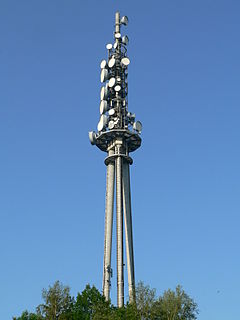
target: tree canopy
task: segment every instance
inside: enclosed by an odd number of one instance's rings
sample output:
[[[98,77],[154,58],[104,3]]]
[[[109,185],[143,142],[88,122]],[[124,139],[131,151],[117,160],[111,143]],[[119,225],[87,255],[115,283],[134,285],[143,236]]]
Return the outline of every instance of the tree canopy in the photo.
[[[157,297],[156,290],[141,282],[136,286],[136,303],[127,303],[123,308],[116,308],[110,301],[106,301],[104,297],[95,286],[86,285],[85,289],[80,293],[75,298],[71,296],[69,287],[62,284],[57,280],[53,286],[42,290],[42,295],[43,303],[36,307],[36,313],[24,311],[20,317],[13,317],[13,320],[126,320],[196,320],[198,312],[197,305],[191,297],[183,290],[181,286],[177,286],[175,290],[167,289],[162,296]]]

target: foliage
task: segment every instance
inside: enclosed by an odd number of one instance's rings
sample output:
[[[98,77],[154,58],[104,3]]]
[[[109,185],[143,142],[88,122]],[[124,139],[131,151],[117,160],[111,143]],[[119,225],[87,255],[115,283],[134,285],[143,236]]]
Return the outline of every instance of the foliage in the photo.
[[[181,286],[177,286],[175,291],[170,290],[170,289],[164,292],[163,296],[158,299],[154,304],[152,310],[152,319],[171,320],[193,320],[197,319],[198,310],[197,305],[192,298],[189,297],[182,288]]]
[[[33,313],[29,313],[28,311],[24,311],[21,316],[16,318],[17,317],[13,317],[13,320],[43,320],[43,318],[42,317],[38,315]]]
[[[81,294],[79,292],[78,294],[73,309],[73,320],[84,319],[82,320],[99,319],[105,319],[108,314],[109,314],[110,308],[110,303],[106,301],[102,294],[94,287],[95,286],[91,287],[88,284]]]
[[[107,301],[95,286],[87,285],[82,293],[78,293],[75,300],[71,295],[69,287],[63,285],[58,281],[47,289],[43,289],[42,293],[43,303],[36,308],[36,313],[31,313],[24,311],[20,317],[13,318],[13,320],[196,320],[198,312],[197,305],[185,292],[181,286],[177,286],[175,291],[169,289],[160,297],[156,297],[156,290],[149,287],[142,282],[139,283],[136,288],[136,303],[127,303],[123,308],[117,308]]]
[[[156,300],[156,291],[155,289],[151,289],[148,285],[144,285],[144,283],[143,282],[139,282],[136,288],[136,301],[137,307],[139,311],[140,317],[140,319],[150,319],[152,308]]]
[[[70,289],[68,286],[64,286],[58,281],[56,281],[53,286],[49,286],[49,289],[42,289],[42,297],[45,302],[37,307],[37,315],[41,316],[43,319],[52,320],[70,320],[72,311],[73,303],[73,299],[70,295]]]

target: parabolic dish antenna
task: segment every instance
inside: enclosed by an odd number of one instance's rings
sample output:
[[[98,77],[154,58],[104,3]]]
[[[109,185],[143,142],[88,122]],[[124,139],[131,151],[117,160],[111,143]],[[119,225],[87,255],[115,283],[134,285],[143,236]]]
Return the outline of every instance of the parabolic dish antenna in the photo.
[[[106,46],[107,50],[111,50],[113,46],[112,44],[107,44]]]
[[[114,57],[113,57],[109,60],[108,64],[110,69],[111,68],[115,65],[115,63],[116,61]]]
[[[107,67],[107,61],[106,60],[102,60],[100,64],[100,68],[103,69]]]
[[[102,83],[106,81],[108,78],[108,70],[106,69],[102,69],[101,72],[100,79]]]
[[[120,85],[116,85],[114,88],[115,91],[118,92],[121,90],[121,86]]]
[[[142,129],[142,125],[140,121],[137,121],[133,123],[133,129],[137,131],[139,133],[141,133]]]
[[[110,78],[108,85],[110,88],[114,86],[116,82],[116,79],[114,78]]]
[[[107,111],[108,107],[107,101],[106,100],[102,100],[100,103],[100,113],[101,115]]]
[[[125,57],[121,59],[121,63],[123,67],[127,67],[130,63],[130,59],[127,57]]]
[[[97,126],[97,129],[99,132],[102,131],[103,127],[103,125],[101,121],[102,120],[100,120]]]
[[[106,100],[106,99],[108,95],[108,89],[106,87],[102,87],[100,93],[100,99],[102,100]]]
[[[89,139],[92,145],[94,145],[96,142],[96,133],[94,131],[90,131],[92,132],[89,132]]]
[[[128,45],[129,41],[129,39],[127,35],[126,35],[122,37],[122,43],[126,45]]]
[[[98,131],[102,131],[103,129],[106,125],[108,121],[108,117],[107,116],[103,114],[102,116],[101,114],[100,120],[97,127]]]
[[[122,24],[126,26],[127,25],[129,21],[127,16],[123,16],[120,21],[121,23]]]
[[[110,130],[113,129],[115,124],[114,121],[111,120],[110,122],[109,120],[108,127]]]
[[[115,33],[115,37],[116,39],[120,39],[121,37],[121,33]]]
[[[115,114],[115,110],[113,108],[109,110],[109,115],[111,116]]]

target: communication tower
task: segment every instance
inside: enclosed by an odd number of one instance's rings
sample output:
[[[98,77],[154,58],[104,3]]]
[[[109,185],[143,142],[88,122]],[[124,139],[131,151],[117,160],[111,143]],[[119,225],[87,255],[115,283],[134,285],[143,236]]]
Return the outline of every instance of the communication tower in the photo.
[[[127,260],[129,299],[132,303],[135,299],[134,251],[133,246],[132,219],[129,166],[134,162],[129,154],[139,148],[141,144],[141,140],[140,135],[142,128],[141,122],[135,120],[135,114],[128,111],[128,68],[130,61],[127,55],[127,47],[129,40],[127,36],[120,33],[121,26],[129,24],[126,16],[120,17],[120,13],[116,11],[115,18],[114,44],[107,44],[108,56],[106,60],[102,60],[100,65],[101,69],[101,82],[106,84],[102,86],[100,94],[100,120],[97,126],[97,132],[93,131],[89,132],[89,138],[92,145],[96,145],[99,149],[107,153],[105,161],[107,168],[106,187],[105,220],[104,258],[103,275],[103,293],[106,299],[109,300],[112,274],[111,261],[114,196],[115,184],[116,186],[116,221],[117,261],[117,303],[118,307],[124,306],[124,257],[123,234],[123,220],[125,227],[126,252]]]

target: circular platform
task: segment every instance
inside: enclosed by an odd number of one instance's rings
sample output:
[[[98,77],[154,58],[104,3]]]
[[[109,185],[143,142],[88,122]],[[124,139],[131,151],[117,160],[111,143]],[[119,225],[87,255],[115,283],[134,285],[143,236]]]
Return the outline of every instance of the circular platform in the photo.
[[[109,144],[115,140],[117,138],[122,138],[124,142],[128,145],[128,152],[132,152],[139,148],[141,145],[141,139],[139,135],[138,134],[125,129],[115,129],[107,131],[101,133],[100,135],[96,137],[96,146],[101,150],[107,152]]]

